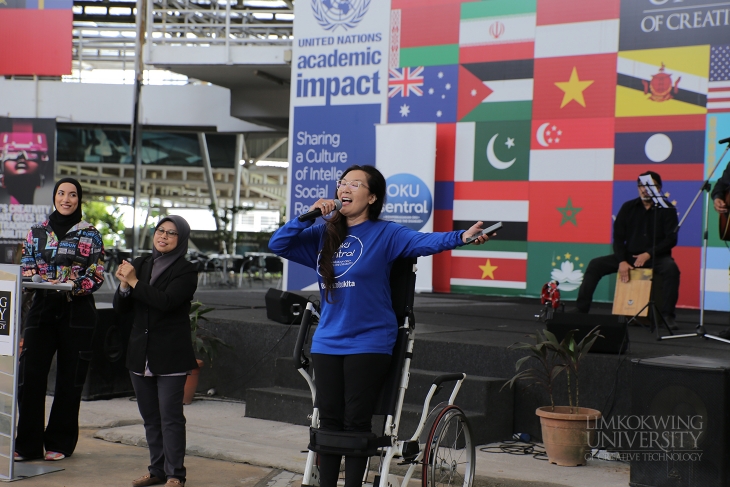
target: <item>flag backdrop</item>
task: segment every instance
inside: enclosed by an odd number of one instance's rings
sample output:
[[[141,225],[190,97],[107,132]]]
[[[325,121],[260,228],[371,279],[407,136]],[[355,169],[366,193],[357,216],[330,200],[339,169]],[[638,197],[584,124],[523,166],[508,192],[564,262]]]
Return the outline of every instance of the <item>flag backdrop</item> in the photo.
[[[387,84],[380,90],[387,93],[386,124],[436,123],[436,160],[433,202],[433,230],[466,229],[477,220],[505,223],[497,237],[482,247],[468,247],[434,256],[433,290],[443,292],[538,296],[544,282],[557,278],[565,297],[574,299],[589,260],[611,252],[612,226],[616,213],[625,200],[637,197],[636,178],[643,171],[652,170],[663,176],[664,192],[682,217],[705,179],[716,165],[723,149],[716,142],[730,135],[730,36],[726,21],[704,13],[725,10],[724,0],[657,2],[631,0],[390,0],[390,39]],[[699,307],[702,233],[704,197],[683,223],[674,256],[682,272],[679,306]],[[717,216],[711,208],[706,280],[707,309],[730,310],[729,249],[717,238]],[[615,278],[603,280],[595,296],[599,300],[612,301]],[[712,178],[716,180],[728,164],[725,159]]]

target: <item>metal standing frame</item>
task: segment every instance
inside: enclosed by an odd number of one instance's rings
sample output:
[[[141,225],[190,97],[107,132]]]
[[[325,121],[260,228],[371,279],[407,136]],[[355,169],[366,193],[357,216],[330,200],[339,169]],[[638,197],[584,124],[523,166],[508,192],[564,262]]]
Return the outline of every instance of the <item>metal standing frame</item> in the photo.
[[[710,173],[696,194],[682,218],[679,222],[675,231],[679,230],[703,191],[706,191],[705,198],[704,216],[703,225],[703,241],[701,259],[700,304],[700,319],[694,333],[660,336],[658,340],[678,339],[700,337],[723,342],[730,344],[730,340],[722,338],[718,336],[706,333],[704,325],[705,295],[705,285],[707,261],[709,207],[711,188],[710,181],[712,177],[730,148],[730,139],[725,139],[719,142],[727,144],[725,149]]]
[[[391,273],[391,286],[393,307],[400,324],[391,365],[374,413],[385,417],[382,435],[376,436],[369,433],[351,433],[350,445],[341,445],[336,454],[349,455],[357,451],[362,456],[380,456],[380,467],[371,485],[379,487],[394,487],[407,486],[416,469],[422,468],[422,485],[430,487],[446,486],[471,487],[474,477],[475,453],[470,426],[465,414],[453,403],[467,374],[461,373],[440,375],[434,379],[425,399],[418,425],[414,433],[404,441],[398,434],[405,395],[409,380],[409,373],[415,338],[415,321],[413,313],[413,304],[415,284],[416,259],[400,259],[394,263]],[[329,440],[328,435],[340,433],[319,430],[319,415],[316,399],[316,378],[309,371],[310,362],[302,350],[307,342],[311,324],[320,317],[312,302],[308,303],[304,312],[294,352],[295,367],[308,383],[313,403],[310,432],[310,443],[317,442],[315,449]],[[302,482],[303,487],[319,487],[318,453],[309,450]],[[431,400],[445,382],[456,382],[448,401],[431,408]],[[401,480],[389,473],[393,460],[399,460],[399,465],[409,465],[405,474]],[[367,480],[369,464],[363,482]]]

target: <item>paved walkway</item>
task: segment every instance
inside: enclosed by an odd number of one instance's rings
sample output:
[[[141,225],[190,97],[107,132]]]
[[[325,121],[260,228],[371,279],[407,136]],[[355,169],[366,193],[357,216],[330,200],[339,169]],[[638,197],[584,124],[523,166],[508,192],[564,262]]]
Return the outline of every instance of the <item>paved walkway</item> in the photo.
[[[238,402],[198,399],[186,408],[188,441],[187,450],[188,487],[242,486],[247,487],[299,487],[304,460],[308,431],[306,427],[245,417],[245,404]],[[82,402],[80,418],[82,437],[75,456],[53,465],[64,467],[64,471],[24,480],[21,486],[36,487],[54,486],[81,487],[107,485],[128,486],[130,481],[143,473],[148,460],[143,429],[135,402],[127,397],[104,401]],[[586,466],[577,468],[559,467],[526,455],[516,455],[488,453],[477,450],[477,487],[558,487],[625,487],[629,480],[629,466],[624,463],[593,460]]]

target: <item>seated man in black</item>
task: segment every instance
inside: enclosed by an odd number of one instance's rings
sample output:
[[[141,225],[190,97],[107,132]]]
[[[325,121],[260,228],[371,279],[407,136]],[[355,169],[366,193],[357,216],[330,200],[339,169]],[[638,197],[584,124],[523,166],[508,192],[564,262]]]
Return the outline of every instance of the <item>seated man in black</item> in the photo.
[[[678,299],[680,272],[671,254],[671,250],[677,243],[677,235],[675,231],[678,222],[677,211],[674,207],[667,208],[655,207],[647,189],[639,183],[639,197],[625,202],[619,211],[614,223],[614,254],[592,259],[585,272],[576,303],[577,311],[585,313],[589,312],[594,292],[600,280],[604,276],[618,272],[621,282],[629,282],[629,270],[638,267],[653,268],[654,274],[662,280],[662,306],[660,310],[670,327],[674,328],[675,307]],[[662,182],[661,177],[653,171],[647,171],[641,175],[650,175],[657,189],[661,190]],[[654,241],[653,234],[656,223],[656,237]],[[655,255],[651,255],[653,245]]]

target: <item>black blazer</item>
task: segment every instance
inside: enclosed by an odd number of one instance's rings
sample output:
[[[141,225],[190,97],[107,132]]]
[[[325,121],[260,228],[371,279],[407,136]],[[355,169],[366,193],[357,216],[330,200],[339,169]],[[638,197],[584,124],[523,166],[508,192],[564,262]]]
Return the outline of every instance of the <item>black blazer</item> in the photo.
[[[151,256],[137,258],[133,263],[139,281],[128,297],[123,299],[118,288],[112,305],[117,312],[134,311],[133,325],[128,345],[126,365],[129,370],[140,374],[144,373],[147,359],[151,373],[161,375],[185,372],[197,368],[191,337],[189,314],[193,297],[197,287],[197,272],[195,266],[181,257],[160,275],[153,285],[149,285],[153,261]]]

